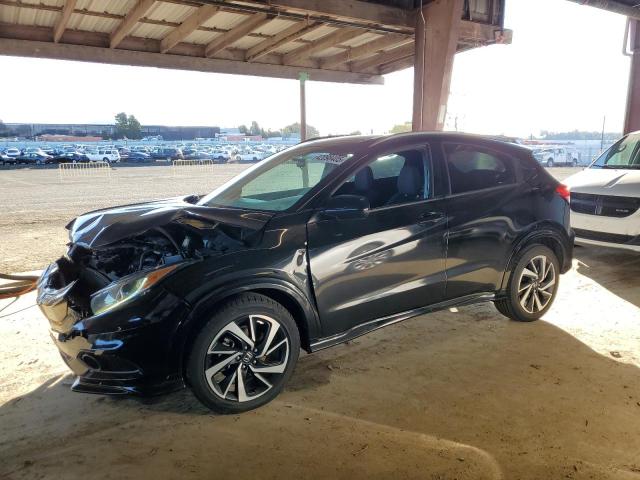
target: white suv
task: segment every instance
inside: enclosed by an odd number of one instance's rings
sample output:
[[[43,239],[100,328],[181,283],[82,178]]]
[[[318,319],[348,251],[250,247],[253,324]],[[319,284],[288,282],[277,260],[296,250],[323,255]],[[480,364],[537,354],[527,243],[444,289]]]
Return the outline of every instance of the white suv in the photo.
[[[121,158],[119,152],[115,149],[97,149],[99,150],[87,151],[86,154],[90,161],[104,161],[110,163],[119,163]]]
[[[565,180],[566,185],[570,188],[571,198],[571,225],[575,232],[577,243],[616,247],[640,252],[640,132],[634,132],[622,138],[607,150],[585,170]]]

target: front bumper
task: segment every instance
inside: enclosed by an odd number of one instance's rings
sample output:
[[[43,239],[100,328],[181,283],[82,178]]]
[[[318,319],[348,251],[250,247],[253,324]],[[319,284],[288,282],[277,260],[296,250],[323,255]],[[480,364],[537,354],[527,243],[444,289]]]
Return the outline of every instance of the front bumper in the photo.
[[[620,218],[585,214],[571,211],[571,224],[576,234],[575,243],[584,245],[598,246],[640,252],[640,211],[629,216]]]
[[[84,316],[75,310],[70,298],[76,285],[66,286],[67,291],[50,289],[46,270],[40,281],[38,295],[38,305],[50,323],[52,339],[65,362],[77,377],[72,387],[72,391],[117,395],[129,394],[146,395],[161,394],[184,386],[179,359],[175,356],[173,345],[174,334],[179,325],[188,317],[189,309],[186,303],[162,288],[151,289],[137,299],[121,307],[97,316]]]

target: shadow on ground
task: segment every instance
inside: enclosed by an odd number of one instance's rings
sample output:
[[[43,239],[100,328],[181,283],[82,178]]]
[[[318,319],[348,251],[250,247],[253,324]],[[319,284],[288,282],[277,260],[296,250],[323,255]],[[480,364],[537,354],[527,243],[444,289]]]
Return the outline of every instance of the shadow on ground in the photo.
[[[345,345],[302,357],[289,387],[274,403],[245,415],[212,416],[186,390],[149,402],[71,394],[66,376],[52,378],[32,391],[0,406],[0,478],[225,478],[305,478],[550,479],[561,478],[640,479],[640,379],[638,367],[603,357],[564,331],[544,321],[521,325],[501,318],[489,304],[412,319]]]

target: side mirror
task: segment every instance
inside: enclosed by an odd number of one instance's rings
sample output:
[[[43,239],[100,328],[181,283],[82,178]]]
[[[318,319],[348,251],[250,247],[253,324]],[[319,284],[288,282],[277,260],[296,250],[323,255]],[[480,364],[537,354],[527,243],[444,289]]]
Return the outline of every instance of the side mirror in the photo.
[[[368,213],[370,206],[369,200],[365,197],[357,195],[337,195],[337,196],[330,198],[322,212],[323,218],[336,219],[349,219],[364,218]]]

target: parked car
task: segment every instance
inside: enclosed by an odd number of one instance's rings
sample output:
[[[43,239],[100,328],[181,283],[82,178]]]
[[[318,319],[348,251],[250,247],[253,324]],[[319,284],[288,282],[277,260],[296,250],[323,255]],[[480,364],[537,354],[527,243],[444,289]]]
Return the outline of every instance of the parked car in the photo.
[[[12,157],[3,152],[0,152],[0,163],[1,165],[5,165],[9,164],[10,165],[14,165],[18,162],[16,157]]]
[[[255,150],[245,150],[243,151],[238,151],[232,155],[232,159],[236,162],[241,162],[245,161],[252,162],[256,162],[262,160],[267,157],[266,153]]]
[[[225,163],[230,159],[231,155],[227,151],[219,149],[215,150],[210,151],[211,158],[213,160],[217,162],[215,163]]]
[[[571,222],[576,235],[576,243],[612,247],[640,252],[640,131],[625,136],[609,148],[586,169],[570,177],[566,180],[571,192]]]
[[[84,153],[89,159],[91,161],[102,161],[110,163],[119,163],[121,158],[119,152],[115,149],[99,149],[97,150],[89,150]]]
[[[579,163],[579,155],[576,151],[571,151],[565,148],[546,148],[534,152],[534,157],[543,165],[550,168],[558,165],[571,166],[577,167]]]
[[[152,158],[159,160],[181,160],[185,158],[182,152],[179,148],[160,148],[152,153]]]
[[[133,151],[128,154],[127,161],[130,162],[147,162],[152,161],[151,155],[148,154],[140,151]]]
[[[53,157],[49,155],[33,151],[30,153],[26,153],[16,158],[18,163],[36,165],[44,165],[51,162],[50,161]]]
[[[87,163],[90,161],[87,155],[83,153],[75,151],[69,151],[65,150],[64,152],[59,154],[51,159],[55,163]]]
[[[188,384],[204,404],[221,413],[242,412],[267,403],[278,395],[293,372],[301,348],[311,352],[350,340],[378,328],[425,313],[477,302],[493,301],[499,311],[513,320],[529,322],[544,316],[556,296],[560,275],[571,267],[573,240],[569,222],[568,192],[537,163],[528,149],[465,134],[421,133],[390,136],[344,137],[306,142],[259,163],[203,198],[189,196],[92,212],[79,216],[68,225],[70,242],[67,253],[44,272],[39,283],[38,302],[54,331],[53,339],[77,377],[73,391],[112,394],[155,394]]]
[[[19,149],[15,148],[8,148],[5,152],[6,155],[13,158],[16,158],[22,155],[22,153]]]

